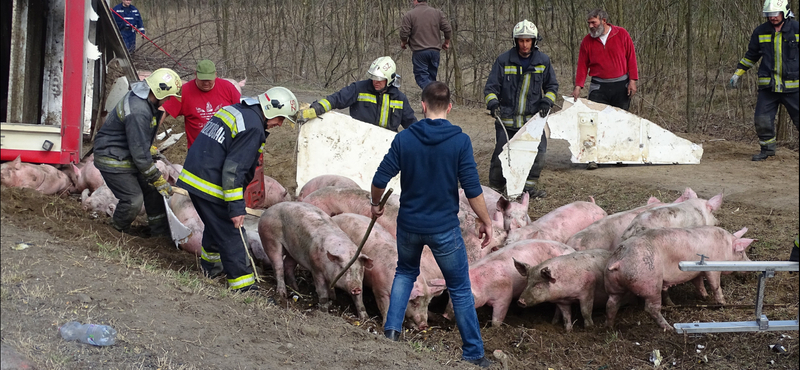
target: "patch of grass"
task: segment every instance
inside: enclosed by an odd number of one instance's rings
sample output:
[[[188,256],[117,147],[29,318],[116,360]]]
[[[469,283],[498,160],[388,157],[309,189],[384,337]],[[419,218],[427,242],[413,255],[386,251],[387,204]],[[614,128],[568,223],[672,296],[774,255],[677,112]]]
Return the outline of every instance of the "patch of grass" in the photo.
[[[605,340],[605,343],[608,344],[615,342],[619,340],[619,332],[617,331],[611,331],[613,332],[609,332],[608,335]]]
[[[410,341],[409,344],[412,349],[416,352],[423,353],[428,353],[434,351],[431,348],[426,346],[423,342],[419,341]]]

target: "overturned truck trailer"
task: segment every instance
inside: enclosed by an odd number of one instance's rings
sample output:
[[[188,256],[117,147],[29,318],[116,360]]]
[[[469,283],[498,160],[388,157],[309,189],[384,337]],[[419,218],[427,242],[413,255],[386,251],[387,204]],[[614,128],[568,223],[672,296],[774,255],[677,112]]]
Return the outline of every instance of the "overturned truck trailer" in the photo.
[[[138,77],[110,13],[108,3],[103,0],[9,0],[0,4],[0,78],[0,160],[5,161],[20,157],[23,162],[62,164],[78,162],[84,154],[82,147],[84,138],[90,139],[106,114],[106,98],[111,91],[118,91],[114,94],[117,100]],[[112,77],[107,85],[107,77]]]

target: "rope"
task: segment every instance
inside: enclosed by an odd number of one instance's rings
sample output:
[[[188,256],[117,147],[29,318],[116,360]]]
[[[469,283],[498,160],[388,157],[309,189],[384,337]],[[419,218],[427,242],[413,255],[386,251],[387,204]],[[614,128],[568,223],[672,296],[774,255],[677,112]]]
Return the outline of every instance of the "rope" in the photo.
[[[133,29],[162,52],[170,58],[181,67],[186,70],[191,70],[184,66],[177,60],[159,46],[153,41],[149,38],[137,28],[134,26],[112,8],[110,8],[111,12],[112,12],[126,23]]]

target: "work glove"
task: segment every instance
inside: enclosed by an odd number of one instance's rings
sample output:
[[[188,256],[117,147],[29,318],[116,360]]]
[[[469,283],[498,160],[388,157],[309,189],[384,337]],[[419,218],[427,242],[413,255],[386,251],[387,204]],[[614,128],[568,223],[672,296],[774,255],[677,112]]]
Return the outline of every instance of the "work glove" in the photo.
[[[498,108],[500,104],[498,100],[496,99],[492,99],[487,105],[487,109],[489,110],[491,115],[496,118],[496,113]]]
[[[729,81],[729,87],[735,89],[739,87],[739,82],[740,78],[745,72],[745,71],[741,69],[737,69]]]
[[[297,115],[297,121],[300,123],[304,123],[312,119],[317,118],[317,114],[315,109],[313,108],[305,108],[307,109],[300,110]]]
[[[152,147],[151,145],[150,151],[151,157],[155,160],[160,159],[162,156],[158,149],[154,144]]]
[[[548,115],[553,103],[550,99],[544,98],[542,98],[536,102],[536,111],[533,113],[535,114],[538,112],[541,117],[545,117]]]
[[[173,194],[173,190],[169,183],[165,179],[161,174],[152,184],[163,197],[169,197]]]

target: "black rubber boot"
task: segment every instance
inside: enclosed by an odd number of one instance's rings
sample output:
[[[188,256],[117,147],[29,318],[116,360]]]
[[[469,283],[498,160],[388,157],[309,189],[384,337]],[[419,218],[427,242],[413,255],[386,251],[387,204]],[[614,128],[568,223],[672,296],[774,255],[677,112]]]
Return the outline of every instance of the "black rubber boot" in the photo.
[[[762,161],[766,159],[771,156],[774,156],[776,152],[776,144],[769,144],[765,146],[761,146],[761,148],[760,153],[756,154],[752,156],[752,161]]]
[[[493,363],[484,356],[483,358],[473,360],[469,360],[463,359],[467,362],[478,366],[482,368],[487,368],[491,366],[492,364]]]
[[[594,170],[598,168],[598,164],[596,162],[592,161],[587,164],[586,170]]]
[[[526,185],[523,190],[523,192],[529,193],[530,199],[542,198],[545,198],[547,195],[547,191],[543,190],[537,188],[536,185],[528,186]]]
[[[395,330],[385,330],[384,332],[384,336],[389,339],[396,342],[397,341],[399,340],[400,336],[400,332],[399,332]]]

